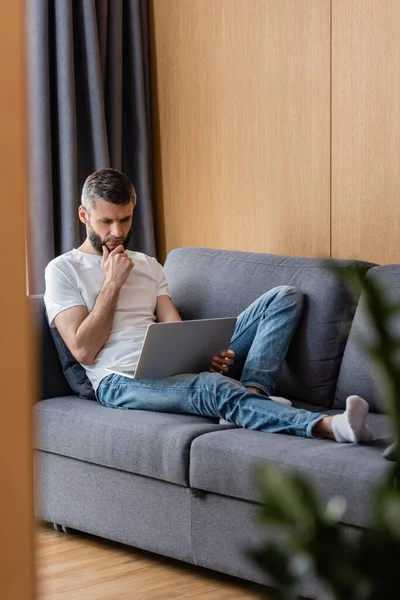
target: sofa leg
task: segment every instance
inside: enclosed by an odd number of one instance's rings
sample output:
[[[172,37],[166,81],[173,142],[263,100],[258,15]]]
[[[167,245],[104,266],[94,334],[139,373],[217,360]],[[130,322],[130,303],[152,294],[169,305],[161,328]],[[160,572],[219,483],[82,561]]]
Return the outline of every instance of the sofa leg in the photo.
[[[55,530],[59,532],[63,532],[67,534],[72,534],[76,531],[72,529],[60,524],[54,523],[53,522],[53,526]]]
[[[62,527],[62,531],[65,533],[70,535],[74,533],[76,531],[63,525],[60,527]]]

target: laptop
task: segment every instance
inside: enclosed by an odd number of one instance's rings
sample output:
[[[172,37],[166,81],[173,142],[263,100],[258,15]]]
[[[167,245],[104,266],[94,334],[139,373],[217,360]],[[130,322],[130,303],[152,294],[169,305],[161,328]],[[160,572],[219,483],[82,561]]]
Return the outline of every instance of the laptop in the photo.
[[[162,378],[185,373],[198,373],[209,370],[212,356],[228,348],[232,337],[236,322],[236,317],[229,317],[175,322],[153,323],[148,326],[137,365],[115,367],[106,368],[109,372],[118,374],[135,379],[144,378]]]

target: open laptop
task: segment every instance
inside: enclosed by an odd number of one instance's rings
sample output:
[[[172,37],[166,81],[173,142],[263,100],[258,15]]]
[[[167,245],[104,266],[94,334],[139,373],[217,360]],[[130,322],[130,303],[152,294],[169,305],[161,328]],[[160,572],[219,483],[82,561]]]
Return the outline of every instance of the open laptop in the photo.
[[[228,349],[236,323],[236,317],[228,317],[226,318],[219,318],[160,323],[153,323],[148,326],[137,365],[106,368],[108,371],[132,378],[161,378],[184,373],[199,373],[205,371],[209,371],[211,359],[213,355]]]

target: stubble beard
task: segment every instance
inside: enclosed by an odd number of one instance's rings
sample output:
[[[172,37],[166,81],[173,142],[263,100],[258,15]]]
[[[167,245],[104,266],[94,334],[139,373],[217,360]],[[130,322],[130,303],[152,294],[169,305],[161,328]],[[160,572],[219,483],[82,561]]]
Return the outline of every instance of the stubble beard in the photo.
[[[112,241],[116,239],[111,237],[103,239],[100,235],[97,234],[91,226],[88,226],[88,238],[93,248],[97,254],[102,255],[103,253],[103,244],[111,251],[107,246],[107,242]],[[122,243],[126,251],[131,235],[131,228]]]

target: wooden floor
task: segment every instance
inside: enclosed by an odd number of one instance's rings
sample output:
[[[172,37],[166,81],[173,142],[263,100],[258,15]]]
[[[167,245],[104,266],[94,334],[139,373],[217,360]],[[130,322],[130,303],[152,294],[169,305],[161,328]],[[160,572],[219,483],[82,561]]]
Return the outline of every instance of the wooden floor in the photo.
[[[202,597],[208,600],[252,600],[261,597],[263,591],[261,587],[187,564],[79,532],[72,535],[57,532],[51,524],[38,522],[36,528],[36,548],[37,600],[169,600],[189,598],[198,599]]]

